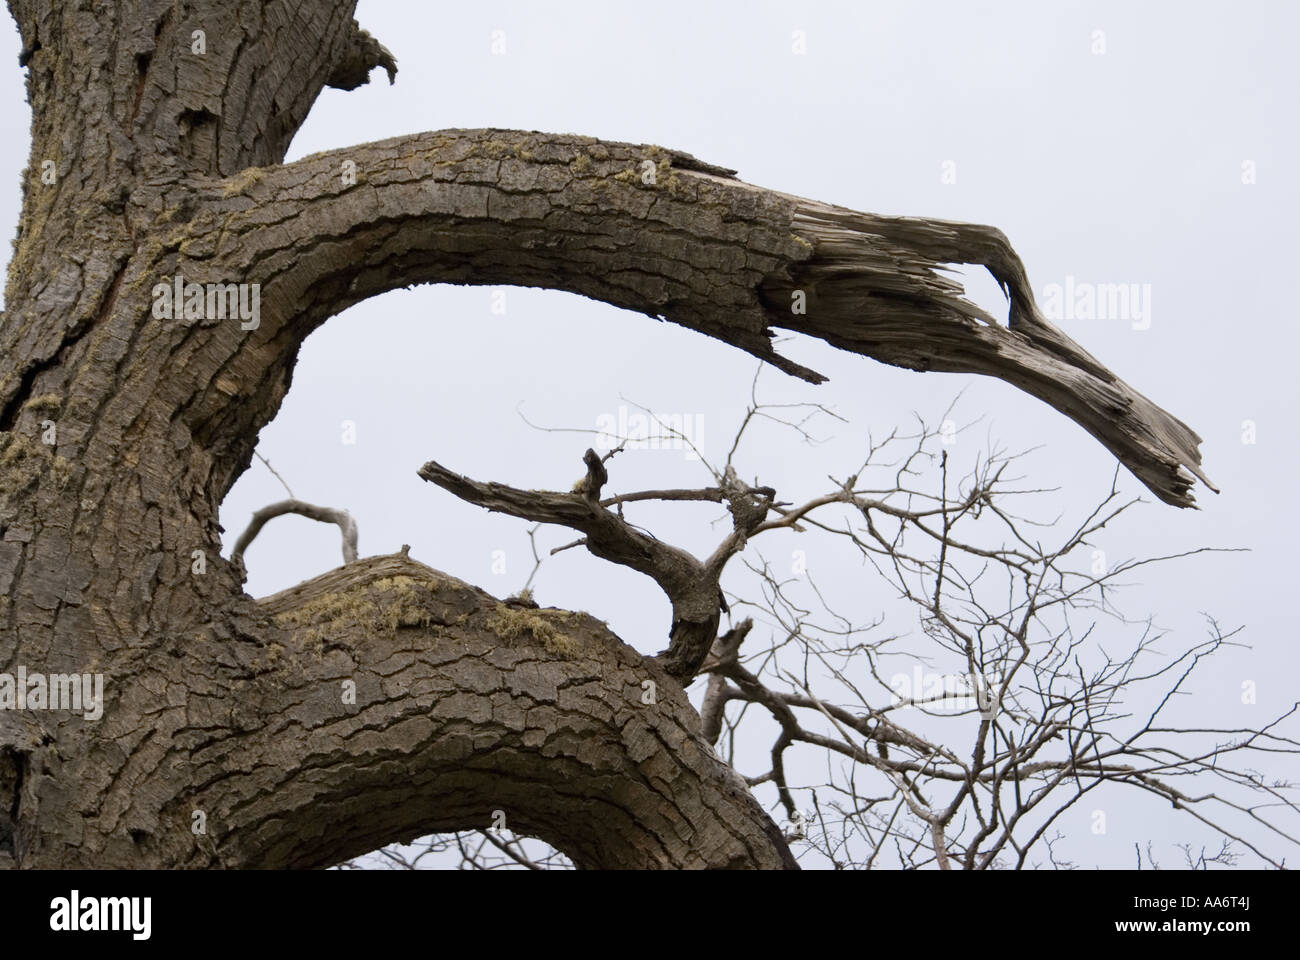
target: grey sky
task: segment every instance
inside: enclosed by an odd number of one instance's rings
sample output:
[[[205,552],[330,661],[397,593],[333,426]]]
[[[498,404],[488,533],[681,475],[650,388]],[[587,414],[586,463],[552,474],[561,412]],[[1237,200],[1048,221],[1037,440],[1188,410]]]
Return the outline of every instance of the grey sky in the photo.
[[[760,185],[867,211],[985,222],[1001,227],[1024,259],[1036,292],[1065,282],[1150,286],[1150,317],[1057,321],[1121,377],[1202,434],[1205,469],[1224,494],[1198,488],[1199,512],[1144,504],[1100,544],[1112,560],[1212,546],[1250,547],[1253,552],[1194,558],[1147,570],[1123,603],[1134,617],[1152,613],[1179,649],[1202,637],[1204,610],[1252,646],[1220,655],[1184,716],[1209,716],[1222,726],[1256,727],[1298,698],[1293,579],[1296,520],[1286,505],[1297,460],[1293,272],[1296,212],[1296,5],[1285,3],[852,2],[442,3],[361,0],[357,19],[399,57],[396,87],[377,70],[367,88],[324,92],[289,157],[430,128],[498,126],[575,133],[682,148]],[[279,417],[263,431],[260,448],[302,498],[354,512],[363,556],[411,544],[414,557],[503,596],[521,587],[532,566],[523,522],[486,515],[416,478],[428,458],[470,475],[530,487],[565,488],[580,475],[587,437],[530,430],[515,408],[542,425],[591,427],[629,401],[698,419],[706,453],[722,454],[746,405],[755,360],[687,330],[564,294],[510,288],[504,315],[493,313],[490,289],[437,287],[392,293],[349,310],[309,338]],[[811,448],[775,432],[750,449],[744,468],[792,500],[811,497],[852,466],[868,430],[880,436],[915,412],[934,419],[964,387],[957,421],[986,418],[957,444],[972,456],[990,436],[1009,449],[1041,448],[1024,461],[1028,485],[1061,489],[1043,497],[1038,516],[1082,511],[1108,490],[1115,459],[1070,421],[1010,386],[977,378],[903,372],[810,342],[788,342],[783,351],[832,378],[818,389],[766,369],[759,382],[765,400],[823,402],[850,422],[820,431],[835,439]],[[645,653],[664,646],[669,606],[649,581],[571,550],[546,563],[535,586],[542,604],[590,610]],[[250,593],[262,596],[339,564],[337,532],[292,517],[271,523],[248,553]],[[1179,840],[1191,835],[1162,803],[1126,802],[1106,837],[1087,836],[1087,805],[1069,823],[1075,857],[1086,864],[1131,865],[1133,839]],[[759,545],[769,559],[806,549],[809,569],[864,621],[890,604],[881,584],[817,540],[790,538]],[[0,55],[7,68],[0,180],[17,187],[30,140],[14,30]],[[705,471],[678,451],[633,451],[610,464],[614,488],[705,483]],[[713,511],[689,507],[643,514],[657,535],[703,552],[722,535]],[[256,461],[222,506],[228,549],[253,510],[284,495],[276,480]],[[971,287],[973,297],[1006,313],[986,276]],[[18,189],[0,192],[0,221],[16,223]],[[1258,683],[1258,703],[1241,704],[1242,682]],[[356,445],[341,443],[341,422],[356,423]],[[504,31],[506,55],[492,55],[492,31]],[[572,539],[555,530],[538,538],[547,548]],[[807,54],[792,53],[793,31],[805,31]],[[1256,424],[1257,443],[1242,443],[1245,420]],[[493,551],[504,551],[505,574],[493,573]],[[1122,471],[1122,489],[1137,495],[1142,487]]]

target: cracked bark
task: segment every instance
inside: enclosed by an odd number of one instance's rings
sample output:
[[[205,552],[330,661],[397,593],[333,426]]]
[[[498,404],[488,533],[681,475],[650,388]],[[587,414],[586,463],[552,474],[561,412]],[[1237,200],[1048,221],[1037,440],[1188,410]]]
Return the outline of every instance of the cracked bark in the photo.
[[[219,503],[250,461],[259,430],[277,414],[302,340],[330,316],[367,297],[416,282],[519,284],[559,288],[674,321],[742,348],[808,380],[818,376],[774,353],[769,330],[785,326],[894,364],[995,374],[1041,397],[1092,431],[1164,500],[1190,504],[1185,468],[1196,470],[1195,437],[1037,320],[1019,264],[996,230],[861,215],[742,184],[730,171],[664,148],[496,130],[431,132],[282,162],[289,143],[325,84],[346,86],[387,54],[356,27],[352,0],[308,4],[153,0],[88,8],[47,0],[9,0],[22,37],[33,138],[0,338],[0,671],[103,672],[107,702],[98,723],[67,713],[0,710],[0,866],[320,866],[430,830],[482,827],[493,809],[589,866],[792,866],[788,850],[771,820],[710,749],[679,687],[663,673],[654,710],[640,704],[641,682],[663,672],[584,616],[553,611],[501,612],[487,595],[399,556],[359,562],[260,603],[243,594],[237,568],[220,558]],[[250,331],[231,321],[164,322],[152,318],[152,288],[179,275],[194,283],[261,283],[261,325]],[[989,323],[932,269],[938,258],[986,260],[1011,285],[1017,333]],[[343,678],[357,681],[357,705],[350,712],[339,693]],[[790,293],[808,293],[808,314],[790,313]],[[191,832],[198,811],[208,832]]]
[[[712,753],[678,684],[587,616],[556,611],[519,611],[402,556],[360,561],[260,603],[242,594],[237,567],[221,559],[217,509],[284,395],[298,347],[311,328],[363,294],[327,277],[304,305],[269,303],[262,335],[229,322],[162,322],[151,317],[153,284],[181,275],[194,282],[263,282],[272,298],[288,290],[262,273],[283,266],[275,251],[249,249],[241,266],[222,233],[233,218],[247,240],[294,212],[277,204],[260,228],[251,194],[286,169],[276,166],[323,84],[351,85],[375,51],[342,1],[306,5],[145,2],[84,14],[61,3],[11,0],[24,40],[34,139],[0,341],[0,669],[105,674],[105,713],[97,723],[70,712],[0,710],[0,866],[319,867],[428,831],[487,827],[500,809],[513,829],[547,838],[586,867],[793,867],[787,846],[742,781]],[[207,54],[191,54],[194,30],[207,33]],[[656,683],[655,704],[641,704],[644,680]],[[57,443],[42,443],[47,420],[57,427]],[[356,704],[346,702],[343,680],[356,682]],[[40,179],[49,158],[58,177]]]

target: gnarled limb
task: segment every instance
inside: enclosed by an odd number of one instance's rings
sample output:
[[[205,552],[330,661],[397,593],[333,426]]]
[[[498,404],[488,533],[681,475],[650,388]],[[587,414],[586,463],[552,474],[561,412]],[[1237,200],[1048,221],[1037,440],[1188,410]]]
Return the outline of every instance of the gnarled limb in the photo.
[[[177,805],[205,808],[216,848],[192,852],[226,866],[315,867],[328,865],[399,840],[449,830],[489,827],[501,809],[511,830],[546,839],[581,866],[609,868],[796,867],[781,834],[736,774],[702,739],[697,716],[679,687],[654,663],[625,645],[590,615],[551,609],[520,611],[400,554],[362,560],[259,602],[284,630],[283,640],[252,666],[235,727],[215,729],[193,713],[217,691],[191,686],[190,702],[174,711],[176,749],[193,757],[193,781]],[[192,670],[217,651],[205,642],[187,653],[183,664]],[[655,684],[654,703],[642,703],[645,680]],[[344,702],[344,684],[355,682],[355,705]]]
[[[818,383],[822,376],[779,355],[770,343],[776,327],[809,334],[847,350],[910,369],[976,373],[1000,378],[1045,401],[1092,433],[1164,502],[1192,506],[1190,470],[1201,477],[1197,435],[1121,381],[1038,312],[1022,264],[1000,231],[978,225],[870,215],[751,186],[693,158],[657,147],[503,130],[453,130],[411,136],[325,153],[265,172],[239,199],[213,198],[203,229],[215,232],[207,268],[254,277],[266,285],[279,314],[261,335],[270,338],[289,323],[303,335],[332,313],[369,296],[417,282],[524,285],[563,289],[681,324],[740,347],[792,374]],[[1011,298],[1009,329],[964,298],[962,286],[942,274],[944,264],[982,263]]]
[[[418,474],[469,503],[538,523],[560,524],[585,533],[585,538],[570,546],[584,545],[595,556],[651,576],[671,600],[673,613],[669,647],[656,658],[669,674],[685,685],[695,677],[716,639],[721,611],[727,608],[719,582],[728,560],[743,550],[748,538],[763,522],[776,494],[771,488],[751,488],[740,482],[731,468],[726,471],[719,487],[696,491],[665,491],[626,495],[602,501],[598,498],[608,475],[601,459],[590,448],[583,457],[589,471],[570,494],[523,490],[496,483],[482,483],[456,473],[431,460]],[[700,499],[724,501],[733,517],[733,530],[705,561],[700,561],[690,553],[651,536],[606,507],[660,496],[664,499]]]
[[[645,533],[599,503],[599,486],[570,493],[522,490],[497,483],[482,483],[452,472],[432,460],[421,468],[418,475],[468,502],[487,509],[536,522],[564,525],[585,534],[582,542],[593,555],[649,575],[671,599],[673,615],[669,646],[657,659],[669,674],[684,684],[690,682],[713,641],[718,630],[721,565],[704,564],[689,553]]]

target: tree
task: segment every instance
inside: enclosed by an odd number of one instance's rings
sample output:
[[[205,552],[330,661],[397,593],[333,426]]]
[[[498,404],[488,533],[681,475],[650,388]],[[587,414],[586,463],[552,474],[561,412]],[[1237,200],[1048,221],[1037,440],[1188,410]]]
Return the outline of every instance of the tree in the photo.
[[[1160,798],[1185,818],[1183,830],[1208,829],[1214,848],[1178,843],[1188,868],[1242,863],[1284,866],[1286,846],[1298,842],[1295,783],[1258,771],[1274,755],[1300,753],[1300,743],[1285,732],[1300,704],[1255,729],[1214,728],[1178,707],[1238,633],[1206,617],[1207,638],[1192,644],[1146,620],[1129,620],[1119,602],[1129,576],[1151,564],[1185,561],[1209,549],[1109,563],[1094,546],[1101,531],[1123,522],[1138,500],[1122,498],[1116,484],[1080,520],[1032,517],[1050,491],[1021,487],[1017,455],[977,454],[968,473],[959,473],[953,407],[943,414],[944,428],[890,433],[824,493],[797,505],[776,500],[776,490],[739,483],[738,467],[761,441],[748,436],[755,423],[778,424],[815,443],[814,422],[835,416],[821,405],[767,405],[753,399],[722,462],[703,462],[714,483],[708,487],[619,493],[600,500],[599,520],[561,495],[475,482],[430,462],[422,477],[490,510],[596,533],[550,550],[551,555],[579,546],[655,577],[672,603],[680,651],[691,650],[687,583],[711,598],[720,588],[716,570],[742,553],[748,572],[707,609],[728,611],[731,627],[717,637],[717,620],[700,630],[710,641],[703,661],[682,671],[708,677],[701,708],[703,736],[740,769],[756,767],[755,747],[769,741],[770,766],[746,783],[774,785],[793,850],[840,869],[888,866],[974,869],[1075,866],[1066,853],[1065,815],[1083,803],[1093,833],[1106,833],[1106,814],[1117,791]],[[797,530],[799,544],[826,557],[828,541],[839,540],[861,561],[874,598],[884,584],[901,602],[869,624],[838,608],[798,555],[789,567],[764,557],[768,534]],[[463,869],[548,868],[563,864],[555,854],[501,830],[487,829],[386,849],[369,862],[409,869],[459,856]],[[732,528],[692,577],[678,578],[683,552],[655,537],[632,512],[651,502],[676,503],[723,503]],[[548,556],[530,530],[536,564],[523,591],[506,603],[536,609],[530,587]],[[580,483],[584,494],[603,485],[630,436],[606,455],[601,484]],[[1159,868],[1154,845],[1148,839],[1136,862]],[[619,536],[650,546],[644,551],[609,549]],[[909,607],[921,631],[917,638],[903,631]],[[661,421],[661,429],[683,443],[690,439]]]
[[[508,809],[511,829],[546,839],[582,866],[793,866],[786,840],[734,770],[714,753],[680,685],[702,667],[718,616],[697,583],[674,584],[687,597],[666,653],[643,659],[590,617],[562,611],[521,611],[400,554],[360,560],[259,603],[243,593],[240,566],[222,559],[217,510],[286,393],[302,339],[331,316],[364,299],[410,283],[510,284],[554,287],[685,325],[814,383],[820,376],[775,352],[774,328],[811,334],[834,346],[912,369],[982,373],[1009,381],[1080,423],[1164,502],[1190,506],[1198,437],[1108,371],[1038,313],[1023,267],[1001,233],[989,227],[863,214],[750,186],[728,171],[672,149],[503,130],[449,130],[354,146],[284,164],[287,147],[325,85],[352,90],[377,66],[395,76],[394,57],[355,23],[349,0],[232,6],[211,0],[73,6],[46,0],[9,0],[22,37],[33,142],[0,332],[0,664],[10,673],[106,678],[102,717],[36,709],[0,711],[0,862],[21,866],[323,866],[419,834],[481,826]],[[592,486],[547,501],[615,559],[647,545],[609,522]],[[939,271],[950,262],[986,265],[1010,298],[1009,326],[998,324]],[[741,539],[775,498],[735,482],[725,490]],[[429,465],[427,476],[462,493],[478,491]],[[648,680],[657,691],[653,711],[642,700]]]

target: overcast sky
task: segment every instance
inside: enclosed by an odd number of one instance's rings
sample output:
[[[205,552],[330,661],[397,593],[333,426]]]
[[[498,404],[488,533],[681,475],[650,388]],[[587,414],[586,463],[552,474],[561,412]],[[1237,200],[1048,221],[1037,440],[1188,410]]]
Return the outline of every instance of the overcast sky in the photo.
[[[574,133],[674,147],[737,170],[753,183],[862,210],[989,223],[1003,229],[1024,260],[1041,303],[1053,285],[1135,284],[1142,297],[1129,316],[1056,321],[1098,359],[1203,436],[1204,469],[1224,493],[1198,488],[1199,512],[1149,501],[1100,539],[1111,561],[1207,546],[1252,548],[1147,568],[1123,602],[1128,614],[1155,617],[1179,650],[1204,637],[1203,611],[1236,628],[1250,648],[1225,652],[1197,683],[1190,715],[1254,729],[1296,700],[1300,667],[1294,628],[1295,517],[1288,505],[1296,457],[1295,297],[1297,9],[1293,3],[875,2],[438,3],[361,0],[357,19],[398,56],[398,82],[323,93],[288,158],[394,135],[438,128],[494,126]],[[633,403],[689,418],[707,455],[722,457],[747,400],[757,362],[700,334],[566,294],[510,288],[498,313],[490,289],[438,287],[389,293],[338,316],[306,341],[288,398],[258,447],[303,499],[351,510],[359,522],[362,555],[392,552],[409,542],[413,557],[504,596],[521,587],[532,565],[524,524],[467,506],[415,476],[428,458],[474,477],[563,490],[580,475],[588,436],[539,432],[523,422],[585,428]],[[768,369],[758,381],[765,400],[825,403],[848,421],[821,431],[828,442],[808,448],[779,433],[758,436],[741,469],[796,501],[825,492],[827,474],[845,475],[866,441],[917,414],[936,419],[962,389],[957,421],[984,420],[957,444],[971,456],[992,439],[1009,450],[1037,448],[1023,463],[1031,485],[1050,488],[1037,515],[1078,514],[1108,491],[1115,458],[1068,419],[1008,385],[980,378],[903,372],[811,341],[789,342],[784,352],[832,378],[817,389]],[[534,584],[541,604],[589,610],[646,654],[664,647],[669,607],[650,581],[571,550],[547,562]],[[339,564],[335,530],[289,517],[267,527],[248,554],[250,593],[272,593]],[[1167,843],[1191,835],[1163,802],[1122,806],[1105,838],[1088,834],[1087,805],[1069,822],[1076,858],[1087,864],[1131,865],[1134,839]],[[805,549],[810,571],[863,620],[875,619],[890,601],[883,584],[810,537],[759,545],[769,559]],[[0,219],[14,224],[29,137],[16,33],[8,32],[0,152]],[[611,463],[612,489],[705,484],[709,476],[679,450],[633,451]],[[277,480],[256,461],[222,506],[228,549],[253,510],[285,495]],[[688,508],[644,514],[657,535],[703,553],[722,535],[713,511]],[[1006,316],[989,279],[971,286],[975,299]],[[1242,682],[1258,683],[1258,703],[1241,704]],[[538,537],[546,549],[572,538],[551,530]],[[344,444],[344,420],[355,424],[356,444]],[[1244,421],[1253,422],[1256,442],[1243,443]],[[1123,490],[1145,492],[1126,471]]]

